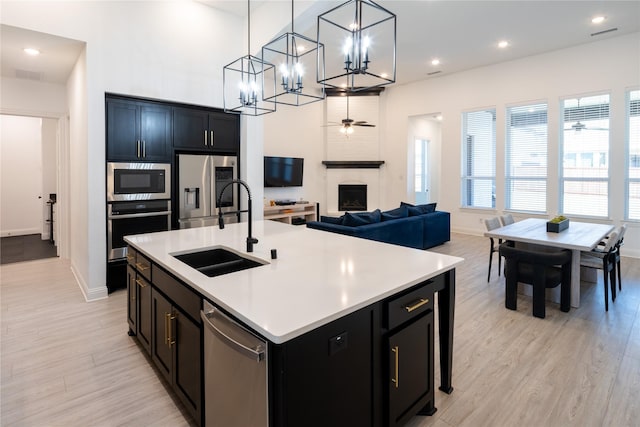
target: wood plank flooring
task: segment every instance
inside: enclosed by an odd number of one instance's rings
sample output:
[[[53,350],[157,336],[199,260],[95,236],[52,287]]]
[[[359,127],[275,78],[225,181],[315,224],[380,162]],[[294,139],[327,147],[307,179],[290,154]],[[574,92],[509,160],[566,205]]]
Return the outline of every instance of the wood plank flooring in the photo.
[[[30,235],[12,236],[0,238],[0,264],[5,264],[39,259],[57,257],[57,249],[55,245],[46,240],[42,240],[41,234],[32,234]]]
[[[518,311],[505,310],[503,276],[498,277],[495,259],[490,284],[486,281],[489,241],[482,237],[453,234],[452,241],[433,250],[463,257],[467,260],[457,271],[457,283],[453,378],[454,392],[450,395],[436,390],[437,413],[431,417],[416,417],[409,422],[409,427],[485,426],[640,426],[640,263],[638,259],[622,258],[623,290],[605,313],[601,271],[598,284],[583,282],[581,307],[562,314],[557,304],[547,302],[547,318],[540,319],[532,317],[530,297],[518,296]],[[185,426],[193,424],[133,339],[127,335],[125,290],[116,291],[106,299],[86,304],[65,260],[56,258],[0,266],[1,331],[1,401],[0,426]],[[435,384],[439,384],[438,366]]]

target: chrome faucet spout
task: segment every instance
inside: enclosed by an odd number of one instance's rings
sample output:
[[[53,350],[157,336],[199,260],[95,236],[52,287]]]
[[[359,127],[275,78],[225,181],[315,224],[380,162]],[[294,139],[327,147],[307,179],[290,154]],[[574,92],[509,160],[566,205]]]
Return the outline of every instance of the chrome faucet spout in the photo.
[[[252,200],[251,193],[250,189],[248,185],[245,181],[238,179],[234,179],[234,180],[227,182],[220,192],[217,203],[218,209],[218,221],[220,229],[224,229],[224,223],[221,205],[224,192],[227,188],[233,184],[239,184],[243,186],[246,190],[248,197],[248,236],[246,240],[247,252],[253,252],[253,245],[258,243],[258,239],[252,237]]]

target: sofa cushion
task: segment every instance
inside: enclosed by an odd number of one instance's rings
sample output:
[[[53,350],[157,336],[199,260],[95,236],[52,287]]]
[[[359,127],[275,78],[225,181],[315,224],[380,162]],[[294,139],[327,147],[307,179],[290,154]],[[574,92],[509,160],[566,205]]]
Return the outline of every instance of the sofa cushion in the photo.
[[[433,203],[418,205],[413,205],[405,202],[401,202],[401,207],[406,206],[409,212],[409,216],[421,215],[434,212],[436,208],[437,203]]]
[[[406,206],[400,206],[398,208],[382,212],[381,215],[381,220],[384,221],[408,217],[409,213],[408,212],[408,207]]]
[[[329,224],[333,224],[342,225],[344,220],[344,216],[339,217],[321,216],[321,222],[324,222]]]
[[[379,209],[374,210],[376,211],[371,212],[367,212],[357,213],[353,214],[348,212],[344,215],[343,225],[348,226],[356,227],[362,225],[377,223],[381,221],[381,213]]]

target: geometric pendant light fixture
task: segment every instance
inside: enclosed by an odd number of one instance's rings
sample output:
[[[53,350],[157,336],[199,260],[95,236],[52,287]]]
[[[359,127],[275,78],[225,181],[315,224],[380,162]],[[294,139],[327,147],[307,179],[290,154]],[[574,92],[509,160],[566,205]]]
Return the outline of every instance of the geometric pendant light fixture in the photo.
[[[274,100],[263,100],[263,94],[266,89],[269,93],[275,90],[275,68],[272,64],[263,62],[261,58],[251,55],[250,33],[251,29],[250,20],[250,0],[247,0],[248,17],[247,21],[248,35],[247,39],[248,51],[246,55],[223,67],[223,96],[224,110],[228,112],[238,112],[244,115],[258,116],[276,111],[276,105]]]
[[[396,15],[370,0],[351,0],[318,16],[317,34],[318,44],[324,44],[325,55],[318,55],[318,67],[323,69],[324,77],[318,77],[318,82],[322,82],[328,87],[344,90],[348,92],[355,92],[394,83],[396,78]]]
[[[316,74],[317,70],[317,58],[324,55],[324,46],[316,41],[294,31],[294,1],[291,0],[291,32],[285,33],[271,41],[262,47],[262,62],[275,65],[276,79],[275,91],[271,92],[266,87],[263,93],[263,99],[286,105],[299,106],[322,100],[325,96],[323,82],[318,83]],[[318,71],[319,75],[323,75],[322,71]]]

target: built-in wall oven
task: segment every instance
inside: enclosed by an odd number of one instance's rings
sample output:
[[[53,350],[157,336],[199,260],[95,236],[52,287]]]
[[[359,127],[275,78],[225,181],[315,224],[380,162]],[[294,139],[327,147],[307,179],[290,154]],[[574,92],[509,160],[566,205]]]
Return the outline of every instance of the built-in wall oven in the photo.
[[[108,261],[112,262],[126,258],[127,246],[123,236],[128,235],[170,230],[171,226],[171,164],[147,163],[107,163],[107,231]]]

